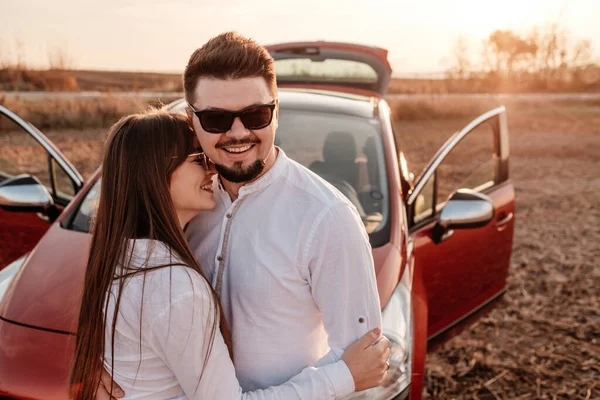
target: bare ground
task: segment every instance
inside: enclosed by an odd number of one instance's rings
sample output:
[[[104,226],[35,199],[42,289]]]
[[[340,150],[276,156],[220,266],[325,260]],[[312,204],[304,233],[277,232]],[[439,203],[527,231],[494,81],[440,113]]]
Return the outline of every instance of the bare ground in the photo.
[[[513,105],[508,107],[511,153],[511,176],[516,192],[516,226],[512,260],[507,291],[500,305],[484,318],[427,357],[424,398],[442,399],[600,399],[600,105],[576,104]],[[447,136],[440,132],[450,133],[464,124],[465,119],[436,121],[397,122],[395,128],[403,136],[409,164],[412,156],[415,165],[422,165]]]

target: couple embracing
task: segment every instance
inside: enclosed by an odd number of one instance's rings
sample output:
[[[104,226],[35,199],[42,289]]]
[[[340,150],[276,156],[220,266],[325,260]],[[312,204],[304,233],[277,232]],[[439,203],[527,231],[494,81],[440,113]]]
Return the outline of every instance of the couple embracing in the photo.
[[[285,155],[274,143],[279,114],[274,62],[266,49],[255,42],[231,32],[213,38],[192,54],[184,75],[187,116],[156,110],[125,117],[111,128],[103,160],[101,190],[88,261],[73,364],[70,379],[74,399],[334,399],[381,384],[389,367],[389,341],[381,335],[381,314],[370,244],[364,226],[354,206],[332,186]]]

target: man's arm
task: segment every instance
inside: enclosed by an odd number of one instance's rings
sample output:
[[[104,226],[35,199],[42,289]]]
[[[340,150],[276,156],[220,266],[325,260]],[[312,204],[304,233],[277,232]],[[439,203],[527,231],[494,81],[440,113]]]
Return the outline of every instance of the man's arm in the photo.
[[[382,325],[380,305],[373,260],[368,236],[357,212],[352,206],[346,203],[340,203],[322,211],[314,222],[306,244],[304,259],[309,270],[309,278],[313,297],[322,314],[324,326],[327,333],[330,352],[313,365],[319,366],[339,360],[345,348],[368,331]]]

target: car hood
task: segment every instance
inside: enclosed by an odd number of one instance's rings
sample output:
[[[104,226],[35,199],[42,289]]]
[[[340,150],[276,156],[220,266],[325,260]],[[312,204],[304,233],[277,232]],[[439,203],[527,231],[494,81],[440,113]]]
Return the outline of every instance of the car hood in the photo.
[[[76,331],[82,292],[85,269],[90,243],[91,235],[61,228],[59,224],[55,222],[31,253],[12,283],[10,291],[2,303],[0,310],[0,315],[3,319],[20,324],[54,331],[62,333],[72,333]]]

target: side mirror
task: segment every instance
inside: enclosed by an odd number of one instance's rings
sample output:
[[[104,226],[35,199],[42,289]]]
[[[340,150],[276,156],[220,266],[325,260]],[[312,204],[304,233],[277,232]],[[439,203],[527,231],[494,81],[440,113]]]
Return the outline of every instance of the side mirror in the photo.
[[[486,225],[493,219],[495,212],[492,200],[487,196],[469,189],[460,189],[453,193],[441,212],[438,221],[432,231],[433,239],[435,243],[439,243],[449,237],[453,229],[469,229],[482,227]]]
[[[44,212],[54,205],[52,197],[44,185],[34,176],[23,174],[4,181],[0,185],[0,208],[8,211],[19,212]]]

